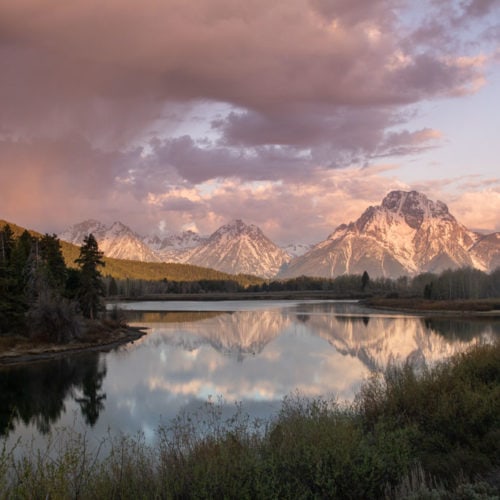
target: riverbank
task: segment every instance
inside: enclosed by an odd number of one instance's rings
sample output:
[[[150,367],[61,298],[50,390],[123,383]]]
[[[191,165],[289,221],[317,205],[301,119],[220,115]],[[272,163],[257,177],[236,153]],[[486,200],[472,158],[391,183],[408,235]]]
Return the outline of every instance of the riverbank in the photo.
[[[500,299],[481,299],[459,300],[432,300],[417,298],[395,298],[374,297],[363,299],[360,303],[372,308],[384,310],[398,311],[408,313],[434,314],[460,316],[500,316]]]
[[[102,323],[96,323],[82,338],[63,344],[35,341],[22,336],[6,336],[0,337],[0,366],[29,363],[52,360],[61,357],[87,351],[107,351],[126,343],[133,342],[141,338],[145,333],[144,329],[122,325],[117,325]]]
[[[35,491],[42,498],[340,498],[381,498],[495,499],[500,493],[500,442],[497,437],[500,426],[500,344],[479,345],[432,368],[415,372],[408,366],[389,368],[384,374],[367,380],[352,405],[343,405],[334,399],[306,399],[296,393],[284,399],[280,411],[267,422],[251,421],[238,407],[234,415],[224,418],[218,403],[209,401],[199,412],[183,413],[171,422],[157,427],[155,443],[147,444],[143,435],[121,435],[93,445],[84,433],[57,432],[53,447],[39,453],[28,447],[19,459],[6,447],[0,448],[0,496],[7,498],[30,498]]]
[[[133,297],[112,297],[107,299],[108,304],[112,304],[118,302],[154,301],[196,301],[251,300],[361,300],[371,296],[365,293],[338,293],[326,290],[292,290],[290,291],[244,292],[222,292],[200,293],[181,293],[141,295]]]

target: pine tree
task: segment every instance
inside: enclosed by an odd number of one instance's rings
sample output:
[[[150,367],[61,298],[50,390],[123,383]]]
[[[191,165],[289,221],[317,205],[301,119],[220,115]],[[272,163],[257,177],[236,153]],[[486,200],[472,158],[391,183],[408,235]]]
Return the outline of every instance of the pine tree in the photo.
[[[45,234],[40,240],[39,245],[41,257],[45,265],[48,283],[50,287],[59,291],[62,291],[65,286],[67,278],[67,270],[61,248],[60,242],[56,235]]]
[[[84,238],[84,243],[80,249],[80,257],[74,261],[79,265],[80,271],[80,286],[78,292],[78,299],[84,316],[91,319],[96,318],[97,314],[101,308],[101,300],[105,293],[102,277],[99,268],[104,266],[103,253],[99,251],[97,242],[92,234],[90,234]]]
[[[0,231],[0,264],[8,265],[10,261],[10,257],[15,244],[14,235],[12,230],[10,226],[6,223]]]
[[[362,287],[361,285],[361,288],[363,292],[368,284],[369,284],[370,278],[366,270],[363,274],[361,280]]]

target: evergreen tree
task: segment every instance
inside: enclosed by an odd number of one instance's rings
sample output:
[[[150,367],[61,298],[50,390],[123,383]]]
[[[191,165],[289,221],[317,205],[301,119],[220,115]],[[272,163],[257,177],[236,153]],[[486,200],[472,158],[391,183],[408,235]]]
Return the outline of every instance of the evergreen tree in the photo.
[[[12,230],[7,223],[0,231],[0,264],[8,265],[10,261],[11,254],[15,244],[14,235]]]
[[[34,256],[34,247],[33,249],[34,238],[25,230],[17,240],[12,250],[10,263],[13,275],[14,275],[16,283],[16,292],[20,293],[24,293],[28,278],[27,274],[29,274],[27,270],[29,266],[30,256]]]
[[[39,245],[40,255],[44,263],[47,280],[50,287],[59,291],[62,291],[65,286],[67,278],[67,270],[61,248],[60,242],[56,235],[45,234],[40,240]]]
[[[370,278],[366,270],[363,273],[361,280],[361,288],[363,292],[368,284],[369,284]]]
[[[26,231],[18,238],[15,240],[9,226],[4,226],[1,237],[0,250],[0,333],[7,333],[16,331],[21,332],[25,330],[25,314],[28,309],[28,302],[26,292],[27,277],[26,276],[26,267],[31,250],[33,240],[30,234]]]
[[[99,251],[97,242],[91,233],[84,238],[84,243],[80,250],[80,257],[74,261],[79,265],[80,271],[80,286],[78,292],[78,299],[84,316],[91,319],[96,318],[97,314],[101,308],[101,300],[105,293],[102,277],[99,268],[104,266],[103,253]]]

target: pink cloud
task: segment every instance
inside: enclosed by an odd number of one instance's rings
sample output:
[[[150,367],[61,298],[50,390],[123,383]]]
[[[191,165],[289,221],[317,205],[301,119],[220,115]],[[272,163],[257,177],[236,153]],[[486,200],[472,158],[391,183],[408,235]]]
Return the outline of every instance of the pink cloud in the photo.
[[[49,0],[20,0],[0,5],[0,196],[3,215],[51,229],[87,216],[124,218],[134,224],[153,227],[162,219],[177,227],[201,217],[200,226],[207,230],[237,214],[264,225],[281,240],[292,239],[294,228],[287,220],[294,220],[309,240],[329,231],[328,227],[354,215],[348,208],[380,200],[389,186],[406,185],[393,176],[369,174],[372,188],[363,181],[367,171],[358,167],[373,164],[382,156],[410,156],[441,144],[441,136],[432,123],[412,128],[408,111],[432,100],[460,96],[478,91],[491,62],[473,34],[498,30],[498,22],[488,21],[497,3],[487,0],[425,2],[428,15],[412,17],[409,4],[399,0],[291,0],[270,3],[264,0],[173,0],[116,1],[76,0],[62,4]],[[194,131],[180,132],[192,111],[208,105],[220,105],[225,111],[202,117],[209,125],[204,138]],[[212,181],[222,186],[196,200],[179,194],[179,189],[201,191]],[[269,186],[257,194],[252,181]],[[150,196],[161,198],[161,203],[149,204]]]

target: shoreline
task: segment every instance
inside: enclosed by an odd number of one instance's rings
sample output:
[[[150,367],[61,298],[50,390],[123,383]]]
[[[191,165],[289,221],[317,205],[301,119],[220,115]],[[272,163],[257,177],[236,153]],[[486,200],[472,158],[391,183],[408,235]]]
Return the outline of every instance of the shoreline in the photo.
[[[28,364],[47,361],[51,361],[59,358],[87,352],[97,351],[106,352],[124,344],[133,343],[143,337],[146,333],[145,328],[141,327],[133,327],[127,326],[108,332],[98,339],[93,341],[78,341],[65,344],[45,344],[41,343],[37,345],[18,346],[4,352],[0,352],[0,368],[23,364]]]
[[[398,298],[393,299],[377,297],[341,297],[322,291],[291,291],[286,292],[272,292],[240,294],[229,293],[205,294],[192,294],[152,296],[146,296],[130,299],[115,299],[106,301],[109,306],[121,301],[126,302],[186,300],[199,301],[247,300],[358,300],[361,305],[377,310],[422,316],[487,319],[488,318],[500,318],[500,299],[480,300],[435,301],[420,299]],[[53,360],[63,357],[87,352],[98,351],[107,352],[121,345],[132,343],[146,335],[146,327],[139,327],[123,326],[109,331],[101,332],[89,339],[81,341],[74,341],[67,344],[37,343],[30,343],[21,338],[19,343],[0,351],[0,369],[5,367]]]
[[[359,302],[368,307],[379,310],[392,311],[415,314],[425,316],[440,316],[461,317],[465,318],[470,317],[485,318],[496,317],[500,317],[500,299],[456,300],[442,300],[410,299],[400,298],[396,299],[380,298],[369,298]]]

